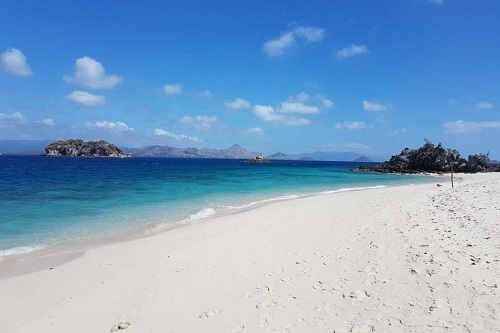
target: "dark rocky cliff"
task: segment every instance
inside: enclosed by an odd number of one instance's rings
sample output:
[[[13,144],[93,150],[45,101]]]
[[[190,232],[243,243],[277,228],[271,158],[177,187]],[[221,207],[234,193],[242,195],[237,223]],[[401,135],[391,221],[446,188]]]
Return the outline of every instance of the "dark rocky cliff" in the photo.
[[[392,156],[389,161],[377,166],[363,166],[358,169],[362,171],[372,171],[386,173],[420,173],[425,172],[434,173],[449,172],[453,169],[454,172],[468,172],[472,173],[481,172],[500,171],[500,165],[491,163],[487,154],[483,154],[469,155],[467,160],[461,158],[459,152],[454,149],[446,149],[441,143],[436,145],[426,139],[426,143],[421,147],[417,149],[404,148],[399,155]]]
[[[60,156],[83,157],[129,157],[129,155],[125,154],[122,150],[113,144],[103,141],[93,141],[85,142],[76,138],[76,140],[54,141],[45,148],[45,156]]]

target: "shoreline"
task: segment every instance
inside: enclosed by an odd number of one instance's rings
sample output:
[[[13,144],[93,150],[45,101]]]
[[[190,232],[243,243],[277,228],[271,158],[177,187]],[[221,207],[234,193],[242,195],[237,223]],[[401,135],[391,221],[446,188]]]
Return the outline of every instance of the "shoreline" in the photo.
[[[218,217],[144,238],[106,245],[88,250],[72,260],[56,267],[0,280],[1,305],[4,310],[2,328],[9,332],[64,332],[70,329],[75,332],[108,331],[119,322],[131,322],[127,332],[162,331],[249,332],[259,331],[338,332],[455,332],[498,331],[500,327],[495,315],[500,309],[497,277],[500,270],[500,227],[497,222],[500,215],[500,174],[467,175],[454,189],[432,183],[381,188],[371,191],[351,191],[271,203],[239,214]]]
[[[24,262],[36,262],[38,258],[45,264],[35,263],[39,270],[62,264],[61,258],[69,258],[65,261],[72,260],[77,253],[83,253],[88,250],[112,244],[120,243],[143,238],[153,237],[160,233],[167,232],[171,230],[188,226],[192,224],[203,223],[209,220],[223,217],[236,215],[276,203],[307,198],[346,192],[372,190],[389,187],[412,186],[416,184],[390,184],[388,185],[373,185],[349,187],[342,187],[330,190],[314,191],[307,191],[296,194],[286,194],[279,196],[267,198],[263,198],[236,206],[225,206],[216,210],[212,208],[203,208],[197,212],[182,219],[160,220],[126,232],[121,232],[101,237],[94,237],[66,242],[62,244],[36,245],[22,246],[4,250],[0,252],[25,248],[33,248],[28,252],[11,254],[0,256],[0,279],[37,271],[32,268],[19,270],[18,266],[25,267]],[[432,183],[436,179],[428,179],[427,182],[418,183],[415,185]],[[203,216],[205,210],[214,210],[209,215]],[[421,174],[416,176],[434,176]],[[432,178],[444,177],[436,175]],[[49,260],[52,256],[56,260]]]

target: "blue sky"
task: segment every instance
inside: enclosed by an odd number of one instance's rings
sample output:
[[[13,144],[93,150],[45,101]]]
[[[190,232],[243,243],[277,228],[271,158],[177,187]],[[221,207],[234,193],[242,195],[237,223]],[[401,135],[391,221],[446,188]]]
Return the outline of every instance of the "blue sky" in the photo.
[[[199,147],[225,148],[237,142],[251,151],[273,152],[352,151],[383,160],[403,148],[421,146],[424,138],[456,148],[464,155],[489,151],[493,158],[500,159],[500,19],[500,2],[496,0],[409,0],[387,1],[360,0],[338,1],[127,1],[42,1],[4,1],[0,15],[0,139],[56,139],[79,138],[87,140],[105,139],[122,146],[137,147],[153,144]]]

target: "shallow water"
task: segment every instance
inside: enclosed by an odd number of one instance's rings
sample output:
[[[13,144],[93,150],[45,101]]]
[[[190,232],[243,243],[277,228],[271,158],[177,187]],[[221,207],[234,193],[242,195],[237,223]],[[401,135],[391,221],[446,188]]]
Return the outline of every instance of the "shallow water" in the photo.
[[[348,172],[352,168],[358,167],[361,163],[304,161],[274,161],[269,164],[255,164],[237,160],[142,158],[120,159],[53,158],[39,156],[16,156],[0,155],[0,256],[24,253],[45,247],[101,237],[106,237],[176,223],[187,223],[203,219],[216,214],[227,214],[277,200],[285,200],[324,192],[423,182],[430,181],[427,177]]]

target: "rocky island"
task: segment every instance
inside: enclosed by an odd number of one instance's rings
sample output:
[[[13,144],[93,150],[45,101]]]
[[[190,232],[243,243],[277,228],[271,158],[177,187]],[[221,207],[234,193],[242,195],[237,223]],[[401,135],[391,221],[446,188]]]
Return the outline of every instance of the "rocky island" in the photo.
[[[489,172],[500,171],[500,164],[495,164],[490,161],[488,154],[481,154],[469,155],[467,160],[461,157],[457,150],[446,148],[440,143],[436,145],[429,140],[425,140],[425,144],[421,147],[417,149],[404,148],[399,155],[394,155],[387,161],[380,165],[374,166],[362,166],[355,171],[369,171],[385,173],[405,173],[409,174],[416,173],[434,173],[453,172],[466,173]]]
[[[57,141],[50,143],[45,149],[45,156],[58,156],[81,157],[109,157],[118,158],[131,157],[131,154],[126,154],[119,148],[115,145],[103,140],[99,141],[90,141],[86,142],[78,139],[70,139],[72,140]]]

